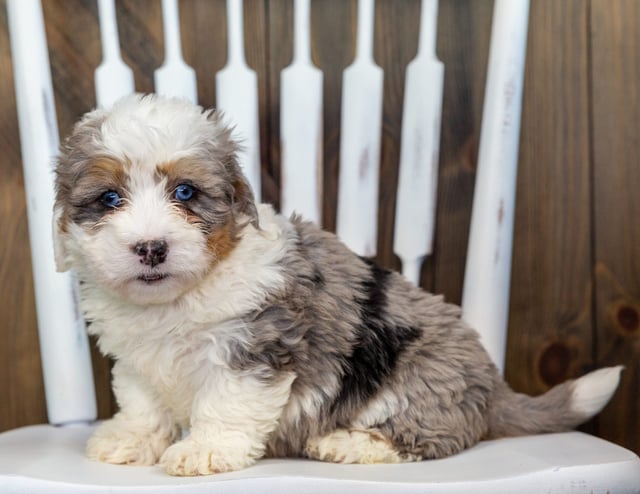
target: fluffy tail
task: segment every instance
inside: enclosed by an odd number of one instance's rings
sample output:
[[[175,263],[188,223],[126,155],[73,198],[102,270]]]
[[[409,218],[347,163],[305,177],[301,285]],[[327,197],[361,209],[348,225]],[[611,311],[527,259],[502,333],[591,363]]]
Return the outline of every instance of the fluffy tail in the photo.
[[[560,384],[541,396],[533,397],[513,392],[503,381],[495,389],[489,412],[489,438],[493,438],[550,432],[566,431],[574,428],[602,410],[614,393],[619,383],[622,366],[599,369],[578,379]]]

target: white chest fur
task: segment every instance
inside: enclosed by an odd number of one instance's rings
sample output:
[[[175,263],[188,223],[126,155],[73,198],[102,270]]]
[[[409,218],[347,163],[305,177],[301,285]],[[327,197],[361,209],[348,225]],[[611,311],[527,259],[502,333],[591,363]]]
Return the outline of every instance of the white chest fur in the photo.
[[[296,241],[291,226],[284,218],[275,215],[270,207],[263,205],[260,209],[260,230],[247,226],[239,243],[229,257],[216,266],[195,288],[171,303],[160,305],[139,306],[130,303],[86,279],[82,289],[81,304],[85,315],[92,323],[88,331],[98,336],[101,351],[112,356],[137,374],[175,415],[180,422],[187,419],[190,406],[204,379],[227,368],[233,345],[251,337],[241,317],[261,307],[268,295],[281,289],[286,284],[280,263],[290,243]]]

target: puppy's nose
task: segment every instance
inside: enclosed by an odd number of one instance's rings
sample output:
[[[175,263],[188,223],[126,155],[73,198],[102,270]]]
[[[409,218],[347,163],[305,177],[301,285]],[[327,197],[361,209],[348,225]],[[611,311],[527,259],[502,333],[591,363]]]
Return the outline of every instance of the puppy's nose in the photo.
[[[168,243],[164,240],[152,240],[150,241],[138,241],[132,248],[133,252],[140,257],[140,263],[154,267],[159,264],[163,263],[166,259],[168,248]]]

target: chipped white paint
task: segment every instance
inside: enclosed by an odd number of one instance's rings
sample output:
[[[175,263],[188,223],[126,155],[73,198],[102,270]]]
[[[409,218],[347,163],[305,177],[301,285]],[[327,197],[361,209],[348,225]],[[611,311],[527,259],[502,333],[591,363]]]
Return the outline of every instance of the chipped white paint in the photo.
[[[488,72],[486,85],[476,181],[462,301],[463,318],[480,332],[482,341],[501,372],[504,365],[508,316],[515,196],[522,99],[529,7],[529,0],[497,0],[494,9]]]
[[[402,261],[402,272],[414,285],[419,285],[420,271],[424,258],[432,252],[435,222],[443,85],[444,79],[444,65],[437,59],[435,51],[436,44],[438,0],[422,0],[419,49],[417,55],[407,68],[403,112],[398,189],[396,207],[394,239],[394,251]]]
[[[228,58],[226,66],[216,74],[216,107],[226,115],[225,121],[235,127],[234,136],[241,142],[243,149],[239,154],[239,162],[253,190],[256,200],[260,201],[261,189],[258,100],[258,89],[256,72],[249,67],[246,62],[244,52],[243,6],[243,0],[227,0],[228,38]]]
[[[51,231],[54,190],[53,160],[58,151],[59,141],[45,33],[40,0],[8,0],[7,4],[24,175],[38,326],[48,416],[50,423],[55,424],[92,420],[96,418],[96,405],[89,349],[84,323],[77,309],[74,283],[69,273],[56,273],[53,243]]]
[[[95,73],[96,101],[98,107],[104,108],[109,107],[117,100],[135,91],[133,71],[121,60],[114,0],[98,0],[99,16],[101,38],[103,58]]]
[[[165,58],[162,66],[154,72],[154,77],[156,93],[168,96],[177,97],[197,104],[197,84],[195,71],[183,61],[180,37],[179,14],[177,0],[162,0]]]
[[[337,227],[337,235],[357,254],[367,256],[375,256],[377,239],[379,171],[382,109],[383,70],[375,64],[373,57],[374,11],[374,0],[358,0],[357,49],[355,61],[344,71],[343,80],[339,185]]]
[[[294,0],[294,57],[292,63],[281,72],[281,144],[282,166],[282,188],[281,209],[284,214],[289,215],[295,211],[307,219],[320,224],[321,216],[322,181],[322,150],[323,134],[322,130],[323,78],[322,72],[312,64],[310,48],[310,0]]]

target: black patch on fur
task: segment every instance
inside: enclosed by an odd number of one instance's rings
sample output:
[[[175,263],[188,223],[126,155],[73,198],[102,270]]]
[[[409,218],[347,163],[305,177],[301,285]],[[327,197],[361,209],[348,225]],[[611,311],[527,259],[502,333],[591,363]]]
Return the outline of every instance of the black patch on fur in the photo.
[[[340,392],[332,406],[334,413],[343,408],[358,408],[366,403],[380,388],[387,377],[393,373],[399,355],[403,352],[407,345],[421,336],[421,330],[417,328],[392,325],[385,319],[384,308],[386,301],[386,288],[391,271],[380,268],[370,259],[360,258],[370,267],[371,275],[362,285],[366,298],[356,301],[360,308],[362,322],[357,329],[357,341],[350,356],[345,360],[343,378]]]

